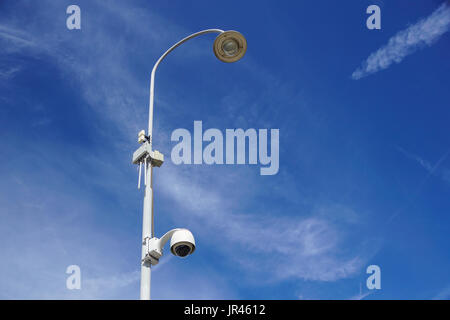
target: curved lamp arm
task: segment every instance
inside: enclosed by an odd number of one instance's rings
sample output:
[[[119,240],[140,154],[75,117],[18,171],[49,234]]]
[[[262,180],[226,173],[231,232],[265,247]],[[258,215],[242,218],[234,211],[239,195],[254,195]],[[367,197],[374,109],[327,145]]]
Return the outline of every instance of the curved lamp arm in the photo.
[[[207,29],[190,35],[181,40],[168,49],[156,62],[152,70],[151,76],[150,89],[149,113],[148,134],[150,138],[150,148],[152,145],[152,138],[153,116],[154,94],[154,83],[155,73],[160,63],[169,53],[182,44],[187,41],[197,36],[209,33],[223,33],[224,31],[220,29]]]

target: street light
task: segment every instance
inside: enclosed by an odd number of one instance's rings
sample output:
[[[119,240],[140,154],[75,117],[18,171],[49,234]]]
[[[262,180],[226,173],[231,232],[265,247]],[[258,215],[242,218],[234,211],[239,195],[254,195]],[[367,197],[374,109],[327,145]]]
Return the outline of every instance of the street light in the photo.
[[[163,248],[169,239],[171,239],[170,245],[172,254],[181,257],[185,257],[193,253],[195,249],[195,241],[191,232],[186,229],[172,229],[160,238],[154,237],[153,210],[153,190],[152,185],[153,167],[160,167],[164,161],[163,155],[156,150],[152,149],[153,138],[152,134],[153,124],[154,86],[155,73],[162,60],[173,50],[185,42],[200,35],[211,33],[219,33],[214,42],[213,49],[214,53],[219,60],[229,63],[239,61],[244,55],[247,48],[247,43],[243,35],[236,31],[225,31],[218,29],[208,29],[190,35],[171,46],[156,62],[151,72],[149,109],[148,136],[143,129],[138,135],[138,142],[142,145],[133,153],[133,163],[139,165],[139,177],[138,188],[140,188],[142,166],[144,169],[144,177],[145,191],[143,211],[141,277],[140,296],[141,300],[150,300],[151,266],[157,264],[163,253]]]
[[[238,61],[243,57],[245,53],[247,48],[247,44],[246,40],[243,35],[236,31],[226,31],[217,36],[214,42],[213,48],[215,56],[221,61],[229,63]]]

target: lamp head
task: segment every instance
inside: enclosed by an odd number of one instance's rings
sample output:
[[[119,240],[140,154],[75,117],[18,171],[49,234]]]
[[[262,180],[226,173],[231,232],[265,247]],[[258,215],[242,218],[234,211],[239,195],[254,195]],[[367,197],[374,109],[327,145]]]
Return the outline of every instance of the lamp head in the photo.
[[[219,60],[229,63],[238,61],[243,57],[246,51],[247,47],[247,43],[245,37],[240,33],[236,31],[225,31],[217,36],[217,38],[215,39],[213,47],[214,53]]]

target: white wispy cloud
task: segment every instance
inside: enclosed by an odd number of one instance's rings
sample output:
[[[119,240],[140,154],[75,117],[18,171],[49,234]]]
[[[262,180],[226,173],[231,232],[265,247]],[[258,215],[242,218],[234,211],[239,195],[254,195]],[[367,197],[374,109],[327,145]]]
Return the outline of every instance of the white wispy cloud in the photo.
[[[362,300],[373,293],[373,292],[368,291],[368,292],[363,293],[359,293],[359,294],[354,296],[349,299],[350,300]]]
[[[276,281],[290,279],[325,281],[333,281],[351,276],[358,272],[368,257],[360,247],[349,244],[346,240],[352,227],[359,224],[354,217],[359,215],[344,205],[321,205],[309,212],[294,212],[293,215],[282,216],[258,209],[258,213],[241,212],[239,204],[245,202],[248,192],[240,191],[241,195],[229,195],[229,189],[234,189],[233,183],[209,182],[207,181],[217,181],[212,174],[205,171],[201,174],[195,173],[188,169],[180,171],[175,168],[166,168],[167,170],[158,172],[159,185],[163,192],[176,202],[180,211],[176,210],[176,216],[186,221],[196,230],[201,230],[202,234],[213,242],[225,242],[229,245],[218,248],[230,255],[241,268],[255,274],[263,271],[270,276],[264,281]],[[240,190],[250,189],[256,182],[250,177],[246,177],[228,172],[230,181],[240,181]],[[351,253],[343,253],[342,246],[352,247]],[[272,259],[277,261],[272,264],[263,263]],[[220,238],[215,237],[214,234],[220,234]],[[334,223],[336,218],[340,223]]]
[[[401,152],[407,157],[415,161],[428,172],[429,176],[437,176],[446,182],[450,183],[450,169],[442,166],[442,164],[447,158],[450,153],[450,151],[448,151],[441,156],[438,161],[434,164],[413,153],[409,152],[399,146],[397,149]]]
[[[373,290],[369,291],[363,292],[363,285],[364,284],[360,283],[360,289],[358,294],[351,297],[347,300],[362,300],[366,298],[368,296],[374,293],[374,291]]]
[[[9,52],[18,51],[24,47],[32,47],[37,45],[33,40],[28,38],[27,34],[18,30],[14,28],[10,28],[4,25],[0,25],[0,36],[5,42],[8,41],[14,45],[6,45],[2,46],[0,52],[4,53],[5,52]]]
[[[413,53],[418,49],[426,46],[430,46],[434,43],[445,33],[450,29],[450,7],[445,3],[439,7],[430,15],[405,29],[399,32],[389,39],[388,43],[373,53],[363,62],[362,66],[355,70],[352,75],[352,79],[356,80],[387,68],[394,63],[399,63],[407,56]]]
[[[7,80],[14,76],[15,74],[19,72],[21,68],[19,67],[8,67],[10,68],[0,69],[0,78],[6,79]]]
[[[432,299],[435,300],[449,300],[450,298],[450,285],[448,285],[437,293]]]

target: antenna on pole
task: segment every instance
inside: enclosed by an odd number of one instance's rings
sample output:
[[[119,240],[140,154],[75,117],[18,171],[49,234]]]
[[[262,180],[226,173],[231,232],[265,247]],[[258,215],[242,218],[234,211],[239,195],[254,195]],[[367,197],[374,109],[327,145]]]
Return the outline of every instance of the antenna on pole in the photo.
[[[142,166],[142,162],[139,162],[139,169],[138,184],[138,189],[140,189],[141,181],[141,176]]]
[[[152,151],[150,144],[150,137],[145,135],[145,130],[141,130],[138,134],[138,142],[142,145],[135,152],[133,155],[133,163],[139,165],[138,189],[140,189],[141,183],[142,169],[142,165],[144,165],[144,183],[147,187],[147,183],[151,183],[151,181],[147,181],[147,170],[150,170],[154,166],[160,167],[164,161],[164,156],[160,152],[156,150]],[[150,166],[150,168],[147,167]]]
[[[145,157],[144,162],[144,184],[147,185],[147,157]]]

